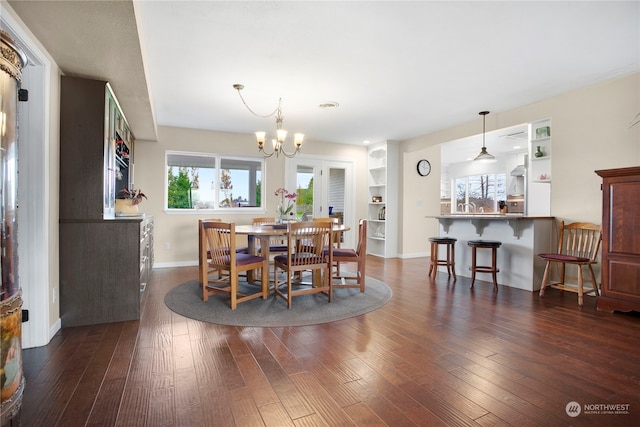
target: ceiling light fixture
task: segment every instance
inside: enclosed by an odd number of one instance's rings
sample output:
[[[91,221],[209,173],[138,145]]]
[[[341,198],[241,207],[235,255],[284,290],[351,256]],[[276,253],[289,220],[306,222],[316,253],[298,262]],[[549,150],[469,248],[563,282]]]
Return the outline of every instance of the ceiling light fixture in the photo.
[[[259,151],[265,158],[271,157],[275,154],[277,158],[281,154],[287,157],[293,157],[300,152],[302,144],[305,135],[301,133],[294,133],[294,151],[289,153],[284,150],[284,143],[288,132],[282,128],[283,117],[281,107],[281,98],[279,98],[277,107],[274,111],[266,115],[260,115],[255,113],[247,104],[242,96],[241,91],[245,87],[241,84],[234,84],[233,88],[237,90],[242,101],[246,108],[255,116],[263,118],[267,118],[275,115],[276,119],[276,138],[272,139],[273,151],[270,153],[266,153],[265,148],[266,132],[262,131],[255,132],[257,142]]]
[[[478,114],[483,115],[483,145],[480,154],[476,157],[475,157],[474,161],[489,162],[495,162],[495,157],[487,152],[485,144],[485,129],[486,115],[489,114],[489,111],[483,111]]]
[[[319,103],[319,107],[324,109],[337,108],[339,105],[340,104],[334,101],[328,101],[320,104]]]

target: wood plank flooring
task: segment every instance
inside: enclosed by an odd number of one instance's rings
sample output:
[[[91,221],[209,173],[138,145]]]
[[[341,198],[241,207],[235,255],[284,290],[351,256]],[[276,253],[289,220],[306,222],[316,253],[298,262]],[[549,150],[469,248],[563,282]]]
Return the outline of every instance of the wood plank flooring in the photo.
[[[242,328],[203,323],[178,316],[165,307],[163,297],[170,288],[198,276],[196,267],[156,269],[143,300],[142,320],[62,329],[47,346],[23,351],[26,386],[21,417],[22,426],[386,426],[640,426],[640,315],[597,312],[594,298],[585,298],[585,307],[579,308],[575,294],[550,289],[542,300],[537,294],[502,286],[496,294],[489,282],[477,281],[472,291],[468,279],[459,277],[455,285],[448,281],[446,273],[439,273],[435,283],[427,279],[428,259],[403,260],[368,257],[367,274],[386,282],[394,291],[393,299],[379,310],[357,317],[328,324],[286,328]],[[575,417],[568,417],[565,407],[574,400],[583,412]],[[628,414],[604,414],[613,403]]]

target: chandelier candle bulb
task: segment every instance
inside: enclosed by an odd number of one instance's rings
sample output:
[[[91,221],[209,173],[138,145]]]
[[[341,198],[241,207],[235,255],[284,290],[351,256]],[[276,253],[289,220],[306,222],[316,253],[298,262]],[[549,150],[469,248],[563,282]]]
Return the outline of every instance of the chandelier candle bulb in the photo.
[[[266,132],[262,131],[257,131],[259,132],[255,132],[256,137],[259,148],[263,148],[264,146],[265,141],[266,137]]]

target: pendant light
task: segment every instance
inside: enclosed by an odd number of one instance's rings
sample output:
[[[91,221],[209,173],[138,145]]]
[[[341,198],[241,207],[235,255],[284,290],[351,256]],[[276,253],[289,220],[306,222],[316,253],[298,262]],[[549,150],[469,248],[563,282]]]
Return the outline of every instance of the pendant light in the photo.
[[[496,161],[495,157],[487,152],[485,144],[486,115],[489,114],[489,111],[481,111],[479,114],[483,116],[483,143],[482,148],[480,154],[473,160],[487,163]]]

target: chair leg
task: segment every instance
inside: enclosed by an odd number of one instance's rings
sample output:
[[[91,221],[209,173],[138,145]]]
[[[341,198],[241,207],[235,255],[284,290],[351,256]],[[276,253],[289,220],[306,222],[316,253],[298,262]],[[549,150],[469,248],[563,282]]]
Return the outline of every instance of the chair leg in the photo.
[[[237,274],[230,274],[230,279],[229,277],[230,285],[229,283],[230,297],[230,304],[231,310],[235,310],[237,307],[237,301],[238,281]]]
[[[201,282],[202,290],[202,298],[204,302],[207,302],[208,300],[207,281],[206,280],[202,280]]]
[[[332,281],[333,283],[332,277],[331,270],[332,272],[332,267],[330,264],[327,269],[323,275],[323,287],[327,285],[329,289],[328,294],[328,302],[331,302],[332,298],[333,290]]]
[[[583,306],[583,275],[582,266],[578,264],[578,302],[579,306]]]
[[[455,243],[452,244],[447,246],[449,247],[451,259],[450,257],[450,266],[452,273],[454,281],[458,280],[457,279],[455,269]]]
[[[430,258],[430,265],[429,270],[428,277],[431,278],[433,272],[433,278],[434,280],[437,273],[437,266],[435,266],[435,265],[437,258],[437,244],[431,243]]]
[[[288,309],[290,309],[292,304],[292,276],[291,272],[286,271],[287,277],[287,305]]]
[[[262,299],[265,300],[268,298],[269,290],[269,285],[268,264],[268,260],[265,265],[261,270],[262,290]]]
[[[476,272],[476,248],[474,247],[472,247],[472,264],[471,268],[472,274],[471,280],[472,279],[470,287],[473,288],[475,280]]]
[[[542,280],[541,287],[539,291],[539,297],[543,297],[544,295],[545,288],[547,284],[549,274],[550,266],[550,261],[547,261],[546,264]]]
[[[494,291],[498,291],[497,278],[497,248],[493,247],[495,248],[492,248],[492,274],[494,287]]]

